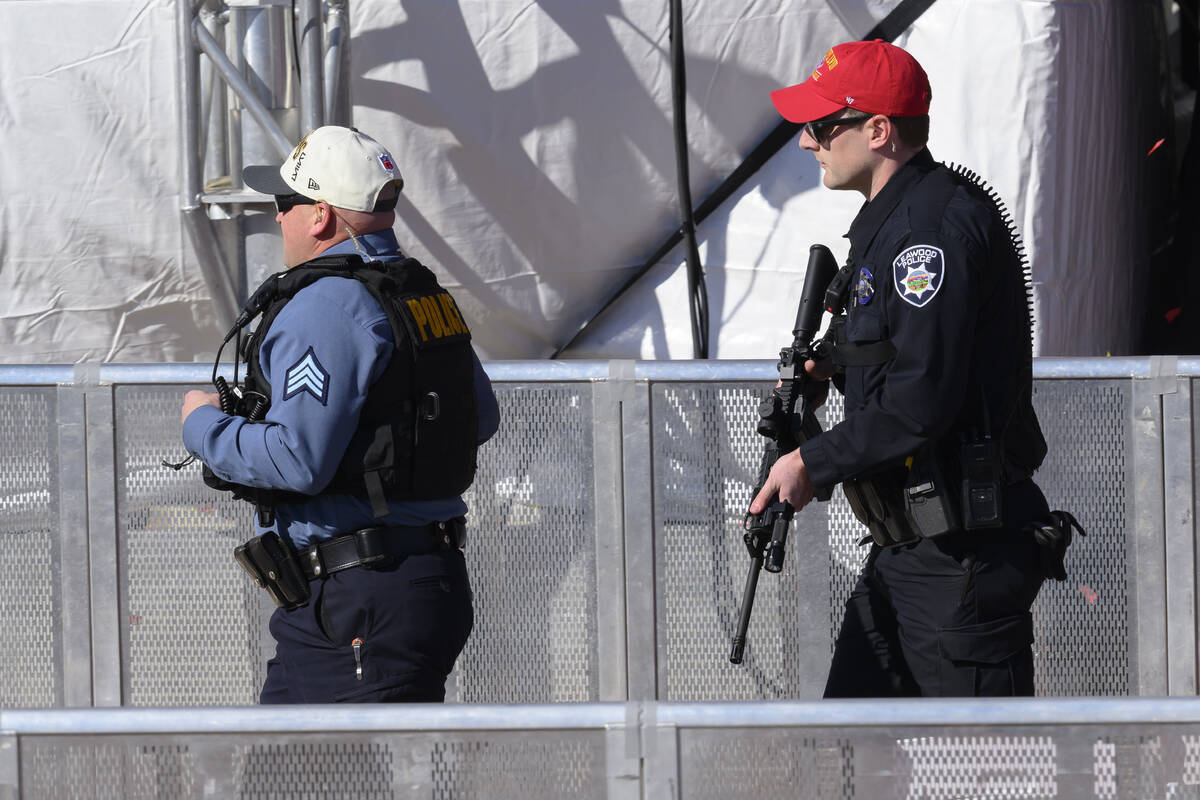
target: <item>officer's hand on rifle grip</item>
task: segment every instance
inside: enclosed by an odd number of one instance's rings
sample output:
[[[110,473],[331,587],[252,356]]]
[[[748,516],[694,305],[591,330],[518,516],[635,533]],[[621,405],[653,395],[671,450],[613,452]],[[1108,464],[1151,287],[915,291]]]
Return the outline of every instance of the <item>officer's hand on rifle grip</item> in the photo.
[[[813,499],[815,488],[810,479],[799,450],[795,450],[780,457],[772,467],[761,490],[751,503],[749,511],[754,514],[761,513],[775,497],[790,504],[796,511],[800,511]]]

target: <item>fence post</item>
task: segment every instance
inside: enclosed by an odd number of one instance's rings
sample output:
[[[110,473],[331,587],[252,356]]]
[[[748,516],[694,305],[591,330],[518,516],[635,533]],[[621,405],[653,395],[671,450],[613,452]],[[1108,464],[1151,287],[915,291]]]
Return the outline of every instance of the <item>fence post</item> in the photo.
[[[658,691],[657,627],[656,600],[653,469],[650,414],[650,383],[635,381],[635,361],[610,361],[609,380],[620,405],[624,509],[626,599],[628,658],[628,700],[656,700]]]
[[[1168,694],[1167,625],[1167,597],[1164,571],[1165,545],[1163,530],[1164,499],[1163,488],[1162,396],[1155,393],[1152,382],[1135,378],[1132,382],[1132,423],[1131,428],[1133,463],[1132,515],[1135,559],[1131,597],[1136,609],[1135,619],[1136,661],[1136,683],[1131,682],[1130,689],[1140,695],[1162,696]]]
[[[597,651],[599,655],[599,701],[623,701],[628,699],[628,669],[625,549],[624,488],[622,477],[622,383],[608,380],[593,384],[593,465],[595,526],[597,614]]]
[[[1176,359],[1172,357],[1153,357],[1151,372],[1156,373],[1157,361],[1165,362],[1161,390],[1163,433],[1163,483],[1164,505],[1163,525],[1165,546],[1166,593],[1167,657],[1168,661],[1167,688],[1170,695],[1193,695],[1197,694],[1196,633],[1196,551],[1194,509],[1193,431],[1191,385],[1190,378],[1176,376]]]
[[[113,387],[100,384],[98,363],[78,364],[75,369],[75,385],[83,390],[85,405],[86,435],[88,545],[90,577],[91,607],[93,705],[98,706],[120,706],[122,702],[121,677],[121,636],[118,567],[114,410]]]
[[[16,733],[0,731],[0,800],[17,800],[20,796],[19,739]]]
[[[60,574],[62,609],[61,631],[63,644],[63,702],[66,707],[85,707],[93,704],[91,632],[88,559],[82,556],[88,553],[88,511],[85,406],[85,391],[79,386],[63,384],[57,388],[58,452]]]

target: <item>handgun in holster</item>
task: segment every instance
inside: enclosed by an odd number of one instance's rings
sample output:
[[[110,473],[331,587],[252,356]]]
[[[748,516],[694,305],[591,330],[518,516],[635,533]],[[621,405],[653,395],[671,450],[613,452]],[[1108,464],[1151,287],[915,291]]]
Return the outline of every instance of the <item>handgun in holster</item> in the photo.
[[[268,531],[235,548],[234,555],[236,561],[260,587],[264,588],[278,607],[288,610],[305,606],[310,598],[309,586],[301,571],[294,551],[275,531]]]

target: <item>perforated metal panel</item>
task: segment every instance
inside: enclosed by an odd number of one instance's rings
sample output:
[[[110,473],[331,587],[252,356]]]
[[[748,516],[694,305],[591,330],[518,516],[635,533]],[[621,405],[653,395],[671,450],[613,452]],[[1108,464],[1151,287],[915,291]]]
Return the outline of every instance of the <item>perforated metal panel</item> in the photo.
[[[769,383],[700,384],[664,383],[653,386],[651,404],[655,486],[655,536],[658,577],[660,700],[770,699],[819,696],[830,651],[826,632],[820,628],[826,618],[830,576],[825,508],[816,504],[797,517],[783,571],[776,575],[763,572],[759,581],[744,662],[738,667],[728,662],[750,559],[743,542],[743,519],[760,466],[764,440],[756,433],[758,401],[769,391]]]
[[[1086,800],[1140,800],[1200,797],[1194,769],[1196,734],[1193,726],[1162,726],[1155,732],[1139,726],[1018,726],[984,730],[961,727],[903,728],[862,728],[834,731],[816,729],[680,730],[680,796],[692,798],[762,796],[816,800],[859,798],[909,800]]]
[[[827,534],[829,545],[829,578],[827,591],[829,628],[828,654],[832,655],[837,635],[840,630],[846,603],[856,583],[870,548],[861,542],[870,532],[855,517],[841,487],[834,489],[825,509],[828,517]],[[844,419],[844,398],[839,392],[830,391],[825,409],[824,428],[832,427]]]
[[[460,798],[537,798],[547,800],[581,797],[605,798],[605,757],[602,738],[592,734],[531,732],[521,735],[467,735],[435,742],[432,749],[433,800],[456,800]]]
[[[376,733],[281,735],[258,734],[143,736],[26,736],[20,741],[21,796],[27,800],[43,798],[90,800],[180,800],[205,797],[241,798],[245,800],[295,800],[341,798],[348,800],[381,800],[389,798],[557,800],[564,797],[604,799],[606,782],[603,732],[512,731],[491,733]]]
[[[204,486],[198,462],[176,472],[163,466],[161,460],[178,461],[186,455],[180,439],[179,409],[187,386],[125,387],[115,389],[118,539],[124,705],[226,705],[255,703],[262,683],[265,662],[272,652],[264,643],[264,622],[271,602],[234,563],[233,548],[252,534],[251,506]]]
[[[658,546],[660,668],[664,700],[764,699],[820,696],[843,609],[867,550],[858,544],[867,531],[854,518],[840,489],[829,503],[814,503],[797,515],[784,572],[760,578],[744,666],[732,667],[725,658],[734,631],[749,559],[741,540],[741,522],[756,477],[764,442],[755,432],[758,401],[771,387],[764,383],[660,383],[652,389],[656,540]],[[1053,507],[1072,511],[1092,534],[1074,545],[1067,560],[1071,579],[1065,584],[1048,582],[1034,607],[1039,695],[1127,695],[1131,662],[1128,569],[1132,561],[1127,505],[1130,387],[1126,381],[1040,381],[1035,396],[1051,453],[1037,476]],[[825,428],[843,419],[842,397],[834,391],[819,416]]]
[[[900,771],[909,776],[907,797],[934,800],[951,800],[964,797],[1013,798],[1054,798],[1058,796],[1056,753],[1055,741],[1049,736],[1020,736],[1003,733],[999,735],[973,736],[941,735],[899,739],[896,743],[897,755],[907,763]]]
[[[469,542],[465,550],[474,593],[475,627],[448,687],[447,699],[465,702],[558,702],[598,700],[597,613],[592,387],[588,384],[495,384],[502,420],[498,434],[480,449],[476,480],[465,497],[469,507]]]
[[[681,732],[680,763],[680,797],[698,800],[724,800],[742,797],[828,799],[848,800],[869,795],[855,795],[855,778],[853,770],[853,748],[847,738],[815,738],[802,731],[744,729],[740,730],[707,731],[694,730]]]
[[[0,686],[0,706],[19,707],[55,706],[63,704],[63,649],[61,619],[61,558],[59,532],[59,507],[56,397],[54,388],[22,387],[0,389],[0,588]]]
[[[1131,389],[1128,381],[1035,381],[1034,402],[1050,452],[1035,477],[1052,508],[1068,510],[1076,516],[1089,535],[1075,539],[1066,558],[1067,582],[1046,581],[1034,606],[1036,686],[1038,695],[1067,696],[1100,696],[1130,694],[1131,645],[1136,621],[1130,614],[1130,570],[1134,562],[1128,492],[1133,484],[1129,457]]]
[[[183,798],[201,796],[197,785],[196,760],[186,744],[157,744],[147,737],[132,741],[115,738],[103,739],[92,737],[48,737],[23,741],[21,751],[21,797],[26,798],[71,798],[75,800],[123,800],[127,798]]]
[[[371,741],[369,737],[350,735],[329,741],[329,737],[314,737],[286,742],[239,745],[234,748],[232,770],[238,797],[247,800],[277,800],[336,797],[382,800],[393,796],[394,750],[385,742]]]

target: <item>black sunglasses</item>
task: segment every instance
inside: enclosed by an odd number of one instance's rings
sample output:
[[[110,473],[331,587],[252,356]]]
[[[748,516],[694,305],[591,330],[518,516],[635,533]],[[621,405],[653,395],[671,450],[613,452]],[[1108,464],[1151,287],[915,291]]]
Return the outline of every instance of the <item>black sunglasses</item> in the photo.
[[[839,126],[859,123],[872,118],[873,114],[862,113],[835,118],[825,118],[809,122],[802,127],[802,131],[806,131],[820,146],[827,146],[834,130]]]
[[[285,213],[297,205],[313,205],[319,203],[319,201],[297,193],[283,195],[274,195],[274,202],[278,213]]]

